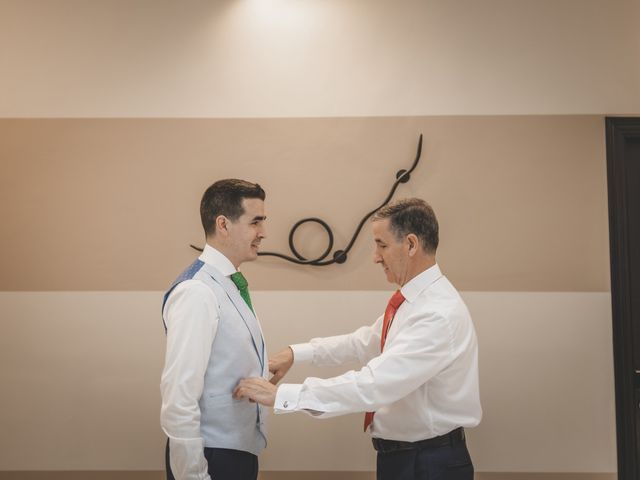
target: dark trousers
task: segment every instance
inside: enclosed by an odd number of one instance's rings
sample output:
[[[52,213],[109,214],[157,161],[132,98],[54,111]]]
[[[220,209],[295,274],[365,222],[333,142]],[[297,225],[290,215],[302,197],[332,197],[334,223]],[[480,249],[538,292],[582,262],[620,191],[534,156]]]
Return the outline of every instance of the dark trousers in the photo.
[[[461,441],[453,444],[434,447],[421,447],[384,451],[378,451],[377,460],[377,480],[473,480],[474,468],[465,441]]]
[[[211,478],[217,480],[257,480],[258,472],[258,457],[248,452],[229,449],[215,448],[210,448],[204,447],[204,456],[208,463],[208,472]],[[175,480],[170,466],[169,441],[167,441],[165,453],[165,460],[167,480]]]

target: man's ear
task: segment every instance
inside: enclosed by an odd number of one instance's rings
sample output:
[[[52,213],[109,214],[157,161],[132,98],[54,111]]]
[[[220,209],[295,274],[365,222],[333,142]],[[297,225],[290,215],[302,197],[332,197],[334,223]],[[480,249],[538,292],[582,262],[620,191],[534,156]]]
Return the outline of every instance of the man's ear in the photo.
[[[229,220],[224,215],[220,215],[215,218],[216,233],[221,233],[225,237],[228,233],[228,228]]]
[[[420,244],[417,236],[416,235],[411,233],[412,234],[407,235],[406,239],[408,246],[408,252],[409,256],[414,256],[417,252],[420,247]]]

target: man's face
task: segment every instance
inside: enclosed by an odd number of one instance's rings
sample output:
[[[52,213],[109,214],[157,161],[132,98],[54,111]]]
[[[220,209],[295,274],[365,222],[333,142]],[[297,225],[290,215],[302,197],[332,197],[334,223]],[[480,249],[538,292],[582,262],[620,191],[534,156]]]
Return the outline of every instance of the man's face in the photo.
[[[235,222],[228,222],[229,242],[229,257],[232,262],[237,268],[243,262],[255,260],[258,256],[258,252],[261,240],[266,237],[266,231],[264,223],[266,219],[264,212],[264,203],[261,199],[253,198],[245,198],[242,202],[244,213]]]
[[[406,281],[408,270],[408,262],[409,258],[407,241],[397,240],[394,234],[390,229],[390,223],[389,219],[382,219],[372,222],[372,231],[374,240],[376,245],[373,258],[374,262],[382,266],[389,282],[402,286]]]

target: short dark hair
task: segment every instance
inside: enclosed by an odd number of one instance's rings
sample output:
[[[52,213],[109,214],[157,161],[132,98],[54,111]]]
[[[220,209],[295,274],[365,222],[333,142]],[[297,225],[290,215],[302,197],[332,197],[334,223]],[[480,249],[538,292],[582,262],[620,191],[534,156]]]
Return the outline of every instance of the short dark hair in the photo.
[[[431,206],[427,204],[424,200],[417,198],[411,198],[395,201],[379,209],[372,218],[372,222],[388,218],[390,221],[390,228],[398,241],[411,233],[415,234],[420,241],[423,249],[426,253],[434,254],[438,246],[439,238],[438,234],[439,228],[435,214]]]
[[[235,222],[244,212],[242,204],[243,199],[248,198],[255,198],[264,200],[266,196],[264,191],[259,184],[237,179],[224,179],[216,182],[209,186],[203,195],[200,205],[200,211],[201,221],[206,235],[210,236],[215,234],[215,222],[218,215],[222,215]]]

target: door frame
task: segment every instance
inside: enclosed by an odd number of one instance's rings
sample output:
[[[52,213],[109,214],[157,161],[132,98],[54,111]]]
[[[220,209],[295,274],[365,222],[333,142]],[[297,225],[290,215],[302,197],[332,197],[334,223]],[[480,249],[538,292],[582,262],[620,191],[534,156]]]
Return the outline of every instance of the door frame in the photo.
[[[636,394],[636,376],[633,361],[633,346],[629,270],[629,243],[628,230],[629,220],[627,198],[626,167],[627,158],[625,146],[630,139],[640,140],[640,118],[608,117],[604,120],[606,124],[606,146],[609,216],[611,287],[616,410],[618,473],[618,480],[636,480],[636,474],[640,471],[639,446],[637,430],[639,419]]]

